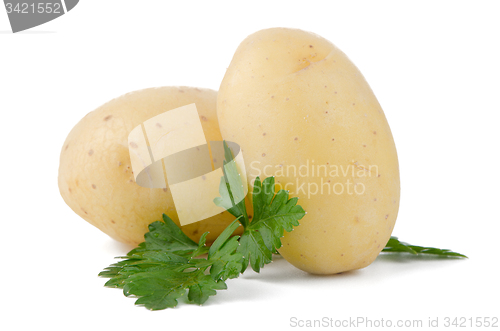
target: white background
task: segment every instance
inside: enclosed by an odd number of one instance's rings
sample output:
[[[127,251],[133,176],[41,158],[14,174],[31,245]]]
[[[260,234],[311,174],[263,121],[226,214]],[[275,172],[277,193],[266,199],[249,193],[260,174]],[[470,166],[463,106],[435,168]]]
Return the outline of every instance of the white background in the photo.
[[[236,330],[289,330],[291,317],[306,319],[367,317],[373,320],[423,319],[438,317],[442,327],[445,317],[500,317],[499,288],[499,189],[500,1],[286,1],[216,2],[218,1],[81,1],[71,12],[53,21],[19,34],[11,34],[6,12],[0,7],[0,129],[2,185],[1,203],[0,320],[1,330],[170,330],[174,328]],[[97,277],[97,273],[129,250],[75,215],[60,197],[57,185],[58,157],[67,133],[84,115],[109,100],[130,91],[154,86],[185,85],[217,89],[239,43],[248,35],[260,29],[279,26],[299,28],[317,33],[335,43],[360,68],[380,101],[393,132],[400,159],[402,193],[401,208],[394,234],[410,243],[448,248],[467,254],[470,260],[415,259],[383,256],[363,270],[332,276],[313,276],[296,269],[280,258],[258,274],[250,272],[228,283],[229,287],[201,307],[181,302],[176,309],[153,312],[134,306],[134,300],[125,298],[119,290],[103,288],[105,280]]]

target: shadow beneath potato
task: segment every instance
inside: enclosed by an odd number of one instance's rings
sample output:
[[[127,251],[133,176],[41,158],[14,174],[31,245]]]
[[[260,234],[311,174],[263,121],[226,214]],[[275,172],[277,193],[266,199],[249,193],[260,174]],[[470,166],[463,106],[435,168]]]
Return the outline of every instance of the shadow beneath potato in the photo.
[[[359,270],[355,270],[331,275],[319,275],[311,274],[296,268],[279,255],[274,255],[272,263],[264,266],[258,274],[249,267],[240,278],[251,280],[273,283],[299,283],[303,282],[312,283],[316,280],[321,282],[328,278],[334,279],[347,278],[345,277],[355,278],[359,277],[360,273]]]
[[[330,280],[334,283],[357,282],[376,282],[389,279],[397,275],[406,274],[411,274],[417,272],[434,272],[434,270],[446,267],[451,263],[463,262],[463,259],[448,257],[402,254],[395,254],[381,253],[372,264],[365,268],[331,275],[316,275],[305,272],[294,267],[280,256],[274,256],[272,263],[264,267],[259,274],[250,269],[245,272],[240,278],[248,280],[270,283],[291,284],[301,283],[306,284],[324,283],[325,280]]]

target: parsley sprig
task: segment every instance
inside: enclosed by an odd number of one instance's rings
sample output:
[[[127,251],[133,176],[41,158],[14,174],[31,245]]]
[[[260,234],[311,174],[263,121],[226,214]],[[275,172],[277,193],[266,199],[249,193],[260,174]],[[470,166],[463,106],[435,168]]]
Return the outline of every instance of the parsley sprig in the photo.
[[[262,182],[258,176],[254,183],[252,198],[254,215],[251,222],[246,210],[244,188],[231,151],[224,141],[225,157],[223,172],[219,189],[220,196],[214,200],[215,204],[226,209],[237,218],[218,236],[210,247],[206,246],[207,231],[202,235],[198,244],[186,236],[182,231],[167,215],[163,214],[163,221],[157,221],[150,224],[143,243],[123,257],[117,257],[122,260],[104,269],[98,276],[109,278],[104,286],[123,289],[124,296],[137,297],[136,304],[142,305],[151,310],[160,310],[177,306],[178,300],[187,293],[188,302],[201,305],[220,290],[227,289],[226,280],[237,277],[247,269],[248,265],[257,273],[266,264],[272,262],[272,256],[281,246],[281,238],[285,231],[290,232],[297,226],[306,213],[298,203],[298,198],[289,198],[288,191],[281,190],[275,194],[275,177],[266,178]],[[391,238],[382,252],[394,253],[427,254],[460,258],[467,256],[448,250],[410,245],[399,241],[395,236]],[[232,234],[239,226],[243,226],[244,230],[241,236]]]
[[[125,296],[134,296],[138,298],[135,303],[152,310],[157,310],[174,307],[178,304],[177,300],[187,292],[188,302],[202,305],[219,290],[227,289],[225,281],[239,276],[250,265],[257,273],[266,264],[271,262],[272,256],[281,245],[280,239],[286,231],[290,231],[306,213],[297,203],[297,198],[289,199],[288,192],[281,189],[276,195],[274,177],[270,177],[261,182],[260,177],[255,180],[253,194],[254,217],[251,223],[245,206],[243,185],[230,149],[225,145],[224,176],[221,180],[219,192],[221,196],[215,199],[214,203],[228,210],[236,219],[223,231],[209,248],[205,245],[208,232],[204,233],[197,244],[191,240],[181,230],[167,215],[163,214],[163,222],[159,221],[149,224],[149,232],[145,234],[145,241],[131,251],[118,262],[106,268],[98,275],[109,279],[104,286],[122,288]],[[232,236],[235,230],[241,225],[245,227],[242,236]]]

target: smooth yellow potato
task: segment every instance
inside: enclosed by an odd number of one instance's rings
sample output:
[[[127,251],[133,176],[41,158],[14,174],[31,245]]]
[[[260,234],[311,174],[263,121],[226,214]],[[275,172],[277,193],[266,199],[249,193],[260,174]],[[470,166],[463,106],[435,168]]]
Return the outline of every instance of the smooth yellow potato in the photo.
[[[196,104],[207,141],[220,141],[221,136],[216,115],[216,91],[189,87],[159,87],[132,92],[114,99],[86,115],[70,132],[62,148],[60,162],[58,182],[61,195],[72,210],[84,219],[118,241],[133,245],[144,241],[144,233],[148,231],[147,225],[161,218],[163,212],[179,224],[170,189],[152,189],[141,187],[135,183],[131,167],[128,145],[128,135],[131,130],[146,120],[166,111],[192,103]],[[181,227],[183,231],[196,242],[205,231],[210,231],[207,241],[213,241],[234,218],[228,211],[205,220]]]
[[[250,184],[258,174],[262,177],[276,176],[277,188],[290,189],[290,195],[299,197],[299,203],[307,212],[300,225],[282,238],[281,255],[293,265],[307,272],[318,274],[332,274],[366,267],[376,258],[389,239],[395,223],[399,207],[400,187],[397,153],[390,129],[381,107],[363,76],[347,56],[330,42],[315,34],[295,29],[275,28],[260,31],[246,38],[237,49],[220,87],[217,103],[217,112],[223,138],[238,143],[242,148]]]

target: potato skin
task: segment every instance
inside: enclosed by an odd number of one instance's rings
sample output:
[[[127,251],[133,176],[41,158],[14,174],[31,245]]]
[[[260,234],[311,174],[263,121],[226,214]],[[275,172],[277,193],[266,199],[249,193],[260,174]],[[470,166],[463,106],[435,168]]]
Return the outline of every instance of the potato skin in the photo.
[[[141,187],[135,183],[131,167],[128,145],[128,134],[135,127],[150,118],[169,110],[192,103],[196,104],[207,141],[214,140],[222,140],[216,115],[216,100],[217,92],[212,90],[188,87],[160,87],[131,92],[112,100],[86,115],[70,132],[62,148],[60,159],[58,182],[60,193],[64,200],[72,210],[84,219],[118,241],[132,245],[136,245],[144,240],[143,236],[148,230],[147,225],[161,218],[163,212],[179,224],[170,189],[152,189]],[[225,212],[208,219],[182,227],[183,231],[196,242],[205,231],[209,231],[208,242],[213,241],[235,217]]]
[[[318,274],[332,274],[365,267],[374,261],[389,239],[398,213],[400,192],[399,169],[396,149],[390,129],[381,107],[363,76],[347,56],[331,43],[318,35],[296,29],[275,28],[260,31],[246,38],[237,49],[220,87],[217,104],[217,112],[223,138],[238,143],[242,148],[250,184],[257,175],[263,177],[276,176],[277,186],[290,190],[290,195],[299,197],[299,203],[307,212],[300,225],[282,238],[281,255],[293,265],[307,272]],[[334,166],[350,170],[337,176],[329,170],[315,176],[311,175],[313,168],[321,165],[330,168]],[[347,194],[348,180],[352,189],[365,187],[363,194]],[[303,165],[311,172],[302,176],[293,170]],[[340,193],[340,184],[345,189],[341,194],[334,193],[333,186]],[[313,195],[315,184],[319,192]]]

